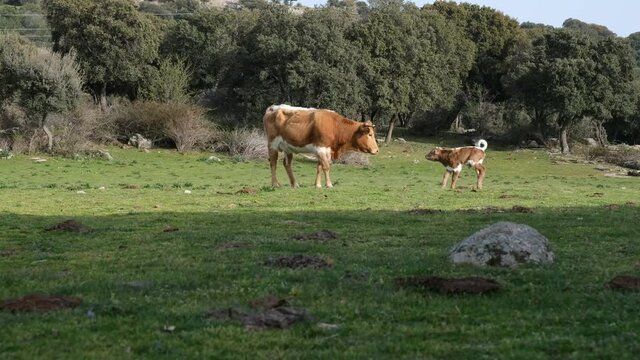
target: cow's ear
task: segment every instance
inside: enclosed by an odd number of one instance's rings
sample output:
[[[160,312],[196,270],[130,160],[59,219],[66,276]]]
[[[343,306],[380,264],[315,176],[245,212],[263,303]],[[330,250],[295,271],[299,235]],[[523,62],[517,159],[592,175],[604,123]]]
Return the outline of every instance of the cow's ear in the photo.
[[[364,125],[368,127],[375,128],[375,125],[369,120],[368,120],[364,122]]]

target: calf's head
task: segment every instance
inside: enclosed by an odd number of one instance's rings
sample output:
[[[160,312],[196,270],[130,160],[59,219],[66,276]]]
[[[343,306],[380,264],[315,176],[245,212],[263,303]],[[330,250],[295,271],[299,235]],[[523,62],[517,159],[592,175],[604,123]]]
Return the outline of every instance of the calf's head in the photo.
[[[366,121],[360,125],[359,129],[355,133],[353,139],[353,145],[357,150],[375,155],[379,152],[379,150],[376,139],[375,128],[371,121]]]
[[[445,151],[446,150],[440,147],[436,147],[427,154],[426,153],[425,158],[428,160],[435,161],[439,161],[443,155]]]

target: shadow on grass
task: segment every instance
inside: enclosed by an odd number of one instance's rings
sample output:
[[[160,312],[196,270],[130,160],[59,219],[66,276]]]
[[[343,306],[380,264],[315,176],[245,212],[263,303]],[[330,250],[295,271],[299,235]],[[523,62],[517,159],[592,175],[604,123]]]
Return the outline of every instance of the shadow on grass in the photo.
[[[635,294],[613,292],[602,285],[617,273],[637,273],[639,206],[619,205],[612,207],[592,207],[537,209],[533,213],[453,211],[416,212],[404,211],[321,211],[272,212],[249,209],[202,213],[139,213],[124,215],[75,217],[77,222],[96,230],[90,233],[46,232],[47,228],[69,218],[2,213],[0,219],[0,299],[36,292],[79,296],[84,300],[79,308],[44,317],[37,314],[18,316],[0,312],[0,318],[10,329],[0,336],[0,350],[15,355],[51,354],[45,349],[66,348],[71,357],[90,354],[115,355],[121,350],[108,344],[121,343],[136,355],[186,357],[201,355],[243,357],[277,347],[282,348],[281,356],[305,357],[313,346],[324,343],[321,350],[336,356],[357,343],[359,348],[352,358],[405,354],[428,351],[440,357],[472,358],[478,343],[495,344],[481,348],[484,355],[500,355],[506,350],[543,356],[551,345],[556,354],[590,354],[592,342],[605,338],[613,345],[599,349],[601,355],[614,350],[623,355],[635,349],[633,338],[612,335],[631,332],[627,320],[640,304]],[[453,266],[446,259],[447,250],[461,239],[497,221],[513,221],[534,227],[549,239],[558,261],[548,267],[526,266],[515,269]],[[340,330],[330,335],[309,325],[297,326],[283,334],[243,332],[239,324],[205,319],[207,309],[243,306],[265,294],[287,295],[295,306],[307,308],[319,322],[336,323]],[[483,276],[495,279],[505,287],[496,293],[479,297],[439,295],[395,287],[394,277],[426,275],[449,277]],[[333,266],[319,269],[282,269],[263,266],[267,258],[295,254],[318,256],[330,262]],[[327,230],[336,235],[318,242],[307,234]],[[560,345],[549,339],[577,338]],[[173,326],[177,335],[168,335],[163,329]],[[332,336],[332,346],[324,346],[325,336]],[[428,333],[430,341],[424,342],[420,334]],[[163,231],[170,225],[175,231]]]

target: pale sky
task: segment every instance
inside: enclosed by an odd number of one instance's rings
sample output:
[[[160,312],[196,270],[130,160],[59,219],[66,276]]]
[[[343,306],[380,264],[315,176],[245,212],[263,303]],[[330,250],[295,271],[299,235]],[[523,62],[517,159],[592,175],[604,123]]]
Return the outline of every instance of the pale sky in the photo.
[[[512,0],[470,0],[465,2],[486,6],[496,9],[520,22],[527,22],[541,23],[561,28],[563,22],[568,18],[573,18],[588,23],[593,23],[606,26],[610,30],[619,36],[626,37],[633,32],[640,32],[640,0],[634,0]],[[307,6],[322,5],[326,4],[326,0],[299,0],[300,3]],[[421,6],[427,3],[431,4],[434,0],[413,0],[416,5]]]

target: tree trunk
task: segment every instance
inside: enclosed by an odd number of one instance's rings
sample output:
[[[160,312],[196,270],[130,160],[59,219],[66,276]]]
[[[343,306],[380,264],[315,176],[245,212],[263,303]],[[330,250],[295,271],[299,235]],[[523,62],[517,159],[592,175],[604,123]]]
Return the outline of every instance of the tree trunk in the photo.
[[[600,146],[604,147],[608,143],[606,130],[603,125],[602,121],[593,120],[594,127],[596,139]]]
[[[455,117],[450,129],[451,130],[457,133],[462,127],[461,120],[461,112],[458,112]]]
[[[47,114],[45,113],[42,118],[41,121],[41,126],[47,137],[47,152],[51,153],[52,152],[53,144],[53,135],[51,131],[46,124],[46,120]]]
[[[560,139],[561,143],[561,152],[564,154],[568,154],[570,151],[567,138],[568,132],[568,126],[565,125],[561,127]]]
[[[103,83],[101,88],[99,97],[100,99],[100,106],[102,111],[105,112],[107,111],[107,103],[106,90],[107,84],[105,83],[107,82]]]
[[[386,145],[387,144],[391,142],[393,130],[398,116],[396,113],[395,115],[393,115],[390,121],[385,140]]]

